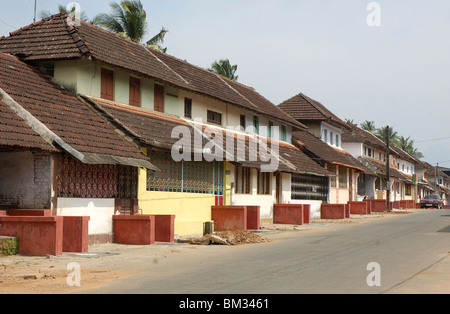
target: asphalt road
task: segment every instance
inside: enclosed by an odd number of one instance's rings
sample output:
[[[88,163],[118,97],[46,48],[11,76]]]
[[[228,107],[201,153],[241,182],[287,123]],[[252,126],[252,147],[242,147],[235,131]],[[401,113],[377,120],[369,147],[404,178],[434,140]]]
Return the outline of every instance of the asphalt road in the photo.
[[[208,258],[184,260],[182,256],[176,263],[167,264],[139,276],[114,282],[102,288],[87,292],[92,293],[119,294],[342,294],[450,293],[450,210],[423,210],[413,214],[403,215],[391,215],[359,224],[337,225],[318,231],[281,233],[273,235],[273,242],[268,244],[233,247],[223,247]],[[380,268],[367,268],[372,263]],[[375,286],[368,286],[368,278]]]

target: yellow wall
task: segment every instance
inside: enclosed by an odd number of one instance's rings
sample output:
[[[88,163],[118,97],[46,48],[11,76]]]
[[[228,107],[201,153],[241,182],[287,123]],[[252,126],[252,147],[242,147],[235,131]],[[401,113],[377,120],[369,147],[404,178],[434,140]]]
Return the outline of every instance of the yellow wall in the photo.
[[[215,195],[186,193],[164,192],[150,192],[146,190],[147,169],[140,169],[139,174],[138,194],[139,206],[142,210],[142,214],[147,215],[161,215],[166,214],[175,215],[175,234],[181,235],[203,234],[203,223],[211,220],[211,206],[215,205]]]

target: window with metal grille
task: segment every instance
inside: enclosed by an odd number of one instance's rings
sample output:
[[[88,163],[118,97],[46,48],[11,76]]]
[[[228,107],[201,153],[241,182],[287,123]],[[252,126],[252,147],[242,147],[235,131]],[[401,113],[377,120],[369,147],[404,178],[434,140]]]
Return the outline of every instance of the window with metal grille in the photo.
[[[304,175],[291,175],[291,199],[296,200],[312,200],[321,201],[325,203],[328,201],[328,177],[324,177]]]
[[[195,194],[213,194],[217,196],[223,196],[224,182],[224,163],[215,161],[211,162],[202,161],[198,162],[194,161],[188,162],[187,161],[175,162],[172,158],[170,153],[152,151],[147,154],[151,159],[153,164],[162,171],[153,172],[149,170],[147,176],[147,191],[164,192],[197,193]]]
[[[66,154],[58,156],[56,160],[57,168],[57,193],[58,197],[73,198],[115,198],[132,199],[137,198],[137,189],[138,173],[137,168],[118,165],[96,165],[84,164]]]

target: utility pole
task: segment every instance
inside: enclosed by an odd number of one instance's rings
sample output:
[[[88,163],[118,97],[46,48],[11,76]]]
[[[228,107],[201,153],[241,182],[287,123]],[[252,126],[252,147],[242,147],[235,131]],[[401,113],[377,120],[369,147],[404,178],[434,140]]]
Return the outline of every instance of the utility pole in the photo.
[[[387,126],[386,129],[386,177],[386,191],[387,211],[391,213],[390,194],[391,191],[390,186],[390,143],[389,134],[390,134],[389,130],[389,126]]]
[[[37,11],[37,0],[35,0],[34,9],[34,16],[33,23],[37,22],[36,21]]]

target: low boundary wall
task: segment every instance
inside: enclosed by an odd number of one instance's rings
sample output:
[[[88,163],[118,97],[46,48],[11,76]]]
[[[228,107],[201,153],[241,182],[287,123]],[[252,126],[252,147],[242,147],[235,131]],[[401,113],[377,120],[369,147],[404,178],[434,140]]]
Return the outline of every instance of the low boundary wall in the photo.
[[[346,219],[350,217],[350,212],[348,204],[322,204],[321,209],[321,218],[324,219]]]
[[[310,223],[311,215],[311,205],[305,204],[274,204],[273,223],[276,224],[282,224],[301,225]]]
[[[360,202],[356,202],[350,201],[348,204],[350,212],[350,214],[357,215],[368,215],[371,213],[370,210],[369,205],[368,203],[364,201]]]
[[[174,241],[174,227],[175,215],[115,215],[113,218],[113,242],[118,244],[139,245],[151,245],[157,242],[169,243]]]
[[[19,253],[25,255],[31,256],[62,255],[63,251],[63,217],[0,217],[0,235],[4,236],[19,237]]]
[[[212,206],[211,209],[212,220],[215,222],[215,230],[218,231],[249,230],[260,230],[260,206]]]

